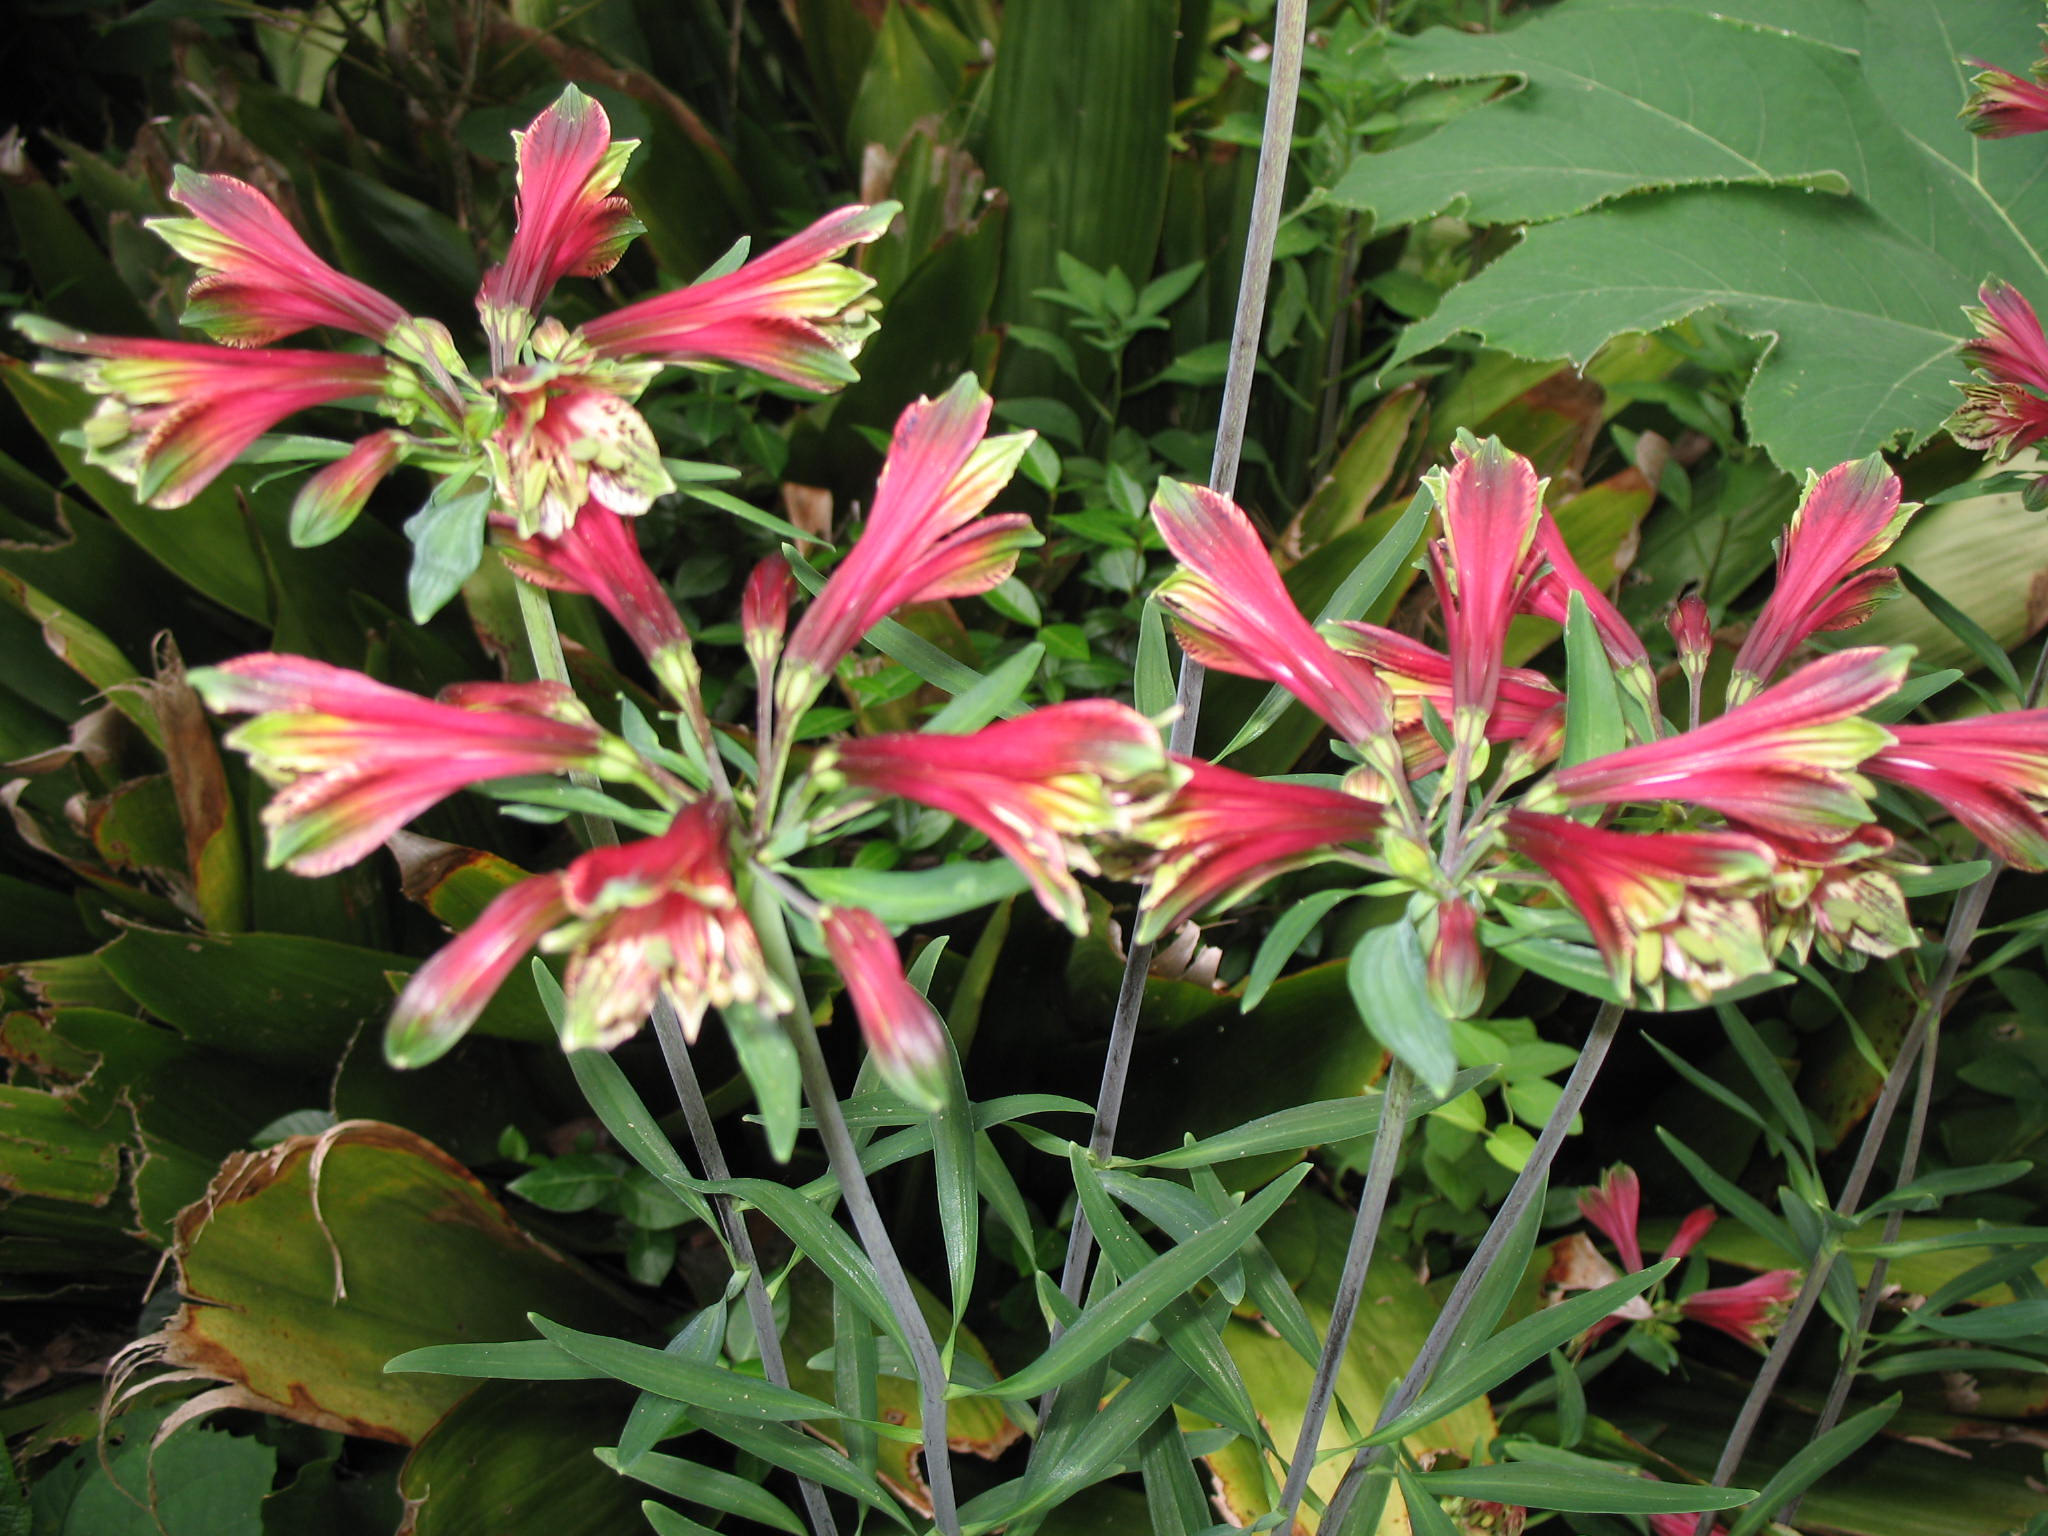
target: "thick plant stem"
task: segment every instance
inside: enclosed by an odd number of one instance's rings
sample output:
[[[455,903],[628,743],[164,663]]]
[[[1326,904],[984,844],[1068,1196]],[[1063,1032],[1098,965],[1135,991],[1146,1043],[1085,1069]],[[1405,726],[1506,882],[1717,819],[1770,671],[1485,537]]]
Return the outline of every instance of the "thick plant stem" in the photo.
[[[1418,1354],[1380,1410],[1375,1428],[1391,1423],[1420,1396],[1469,1309],[1485,1274],[1498,1259],[1538,1192],[1613,1043],[1626,1011],[1620,1003],[1604,1002],[1555,1106],[1525,1163],[1439,1313]],[[1321,1520],[1320,1530],[1336,1536],[1343,1530],[1345,1517],[1383,1447],[1371,1446],[1359,1450]]]
[[[1209,486],[1227,497],[1233,491],[1241,456],[1282,202],[1298,96],[1307,17],[1307,0],[1280,0],[1275,19],[1270,85],[1251,215]],[[1091,1157],[1105,1159],[1113,1149],[1138,1017],[1154,945],[1133,943],[1128,952],[1108,1044],[1089,1146]],[[1176,716],[1170,732],[1169,749],[1184,755],[1192,746],[1201,703],[1204,668],[1184,656],[1176,690]],[[1071,1225],[1060,1289],[1068,1299],[1079,1304],[1093,1247],[1092,1232],[1077,1208]]]
[[[1918,1081],[1897,1183],[1909,1183],[1915,1176],[1930,1111],[1939,1031],[1964,961],[1975,940],[1995,884],[2005,865],[1994,857],[1990,868],[1958,898],[1945,929],[1943,958],[1918,1017],[1903,1041],[1874,1108],[1836,1210],[1839,1215],[1852,1214],[1859,1203],[1916,1057],[1920,1057]],[[1819,1298],[1835,1259],[1817,1257],[1729,1434],[1714,1481],[1725,1484],[1738,1467],[1770,1394]],[[1881,1296],[1888,1264],[1879,1257],[1863,1292],[1858,1314],[1814,1434],[1816,1438],[1835,1426],[1846,1403]],[[2048,645],[2042,646],[2020,707],[2037,708],[2048,682]],[[1902,1225],[1902,1211],[1889,1215],[1881,1241],[1894,1242]],[[1708,1522],[1701,1522],[1697,1536],[1706,1536]],[[1795,1498],[1785,1518],[1798,1506]]]
[[[785,1016],[784,1025],[797,1051],[804,1091],[814,1113],[832,1173],[888,1303],[906,1335],[919,1388],[926,1481],[932,1496],[934,1523],[943,1536],[961,1536],[949,1455],[947,1428],[947,1376],[938,1348],[876,1205],[812,1027],[800,1013]]]
[[[1280,1501],[1281,1529],[1290,1528],[1314,1465],[1339,1369],[1344,1359],[1398,1162],[1412,1095],[1411,1072],[1396,1057],[1390,1065],[1383,1090],[1381,1114],[1348,1249],[1333,1304],[1329,1326]]]
[[[681,1020],[665,992],[658,992],[651,1014],[657,1039],[706,1180],[723,1182],[731,1172],[693,1066]],[[734,1259],[746,1273],[743,1292],[759,1348],[764,1373],[773,1385],[788,1387],[789,1377],[772,1303],[745,1220],[729,1196],[719,1194],[708,1197]],[[514,580],[535,669],[543,679],[568,685],[569,675],[557,625],[546,593],[526,582]],[[836,1523],[819,1484],[800,1477],[799,1490],[814,1536],[837,1536]],[[588,840],[594,845],[617,844],[617,828],[603,816],[583,818]]]

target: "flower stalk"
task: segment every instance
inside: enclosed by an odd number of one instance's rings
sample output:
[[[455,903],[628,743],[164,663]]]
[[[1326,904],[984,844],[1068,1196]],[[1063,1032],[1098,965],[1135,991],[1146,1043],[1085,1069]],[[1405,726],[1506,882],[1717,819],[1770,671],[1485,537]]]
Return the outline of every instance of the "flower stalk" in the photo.
[[[1602,1003],[1588,1037],[1531,1152],[1445,1302],[1415,1358],[1381,1408],[1374,1428],[1382,1428],[1407,1410],[1427,1386],[1469,1310],[1485,1275],[1502,1255],[1516,1227],[1546,1186],[1550,1167],[1594,1083],[1626,1014],[1620,1003]],[[1323,1515],[1320,1529],[1334,1534],[1343,1531],[1345,1518],[1384,1447],[1368,1445],[1357,1452]]]
[[[1274,20],[1270,83],[1246,246],[1209,483],[1225,497],[1234,489],[1242,451],[1291,146],[1307,27],[1307,0],[1279,0]],[[1089,1155],[1098,1162],[1107,1158],[1114,1147],[1144,987],[1155,945],[1133,939],[1128,948],[1111,1027],[1088,1145]],[[1176,713],[1167,745],[1172,753],[1183,756],[1191,749],[1201,706],[1204,667],[1191,656],[1184,655],[1176,686]],[[1079,1305],[1094,1244],[1085,1215],[1075,1210],[1060,1280],[1061,1293]]]

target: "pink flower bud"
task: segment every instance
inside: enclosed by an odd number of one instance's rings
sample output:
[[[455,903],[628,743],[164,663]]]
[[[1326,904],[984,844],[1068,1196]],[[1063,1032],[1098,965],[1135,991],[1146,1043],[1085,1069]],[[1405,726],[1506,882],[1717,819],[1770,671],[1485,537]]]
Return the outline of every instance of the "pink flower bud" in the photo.
[[[827,946],[844,980],[868,1048],[890,1086],[911,1103],[934,1113],[944,1108],[950,1096],[950,1052],[944,1026],[933,1006],[908,983],[894,940],[880,922],[865,910],[829,907],[820,920]]]
[[[1432,1001],[1443,1014],[1452,1019],[1474,1018],[1483,1003],[1486,979],[1485,957],[1477,936],[1477,915],[1472,903],[1463,898],[1453,898],[1437,906],[1436,929],[1428,952],[1427,981]]]
[[[1680,666],[1686,678],[1696,680],[1703,676],[1709,663],[1713,646],[1712,624],[1704,601],[1698,594],[1689,592],[1680,599],[1666,623],[1676,646]]]
[[[747,580],[742,599],[742,628],[744,647],[764,688],[784,640],[794,583],[787,561],[778,553],[759,562]]]

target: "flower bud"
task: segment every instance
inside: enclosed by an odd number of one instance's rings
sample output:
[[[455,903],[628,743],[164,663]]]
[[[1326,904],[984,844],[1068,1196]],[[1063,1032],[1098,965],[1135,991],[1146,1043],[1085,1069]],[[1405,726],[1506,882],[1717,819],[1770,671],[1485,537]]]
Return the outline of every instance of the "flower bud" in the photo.
[[[742,604],[742,630],[745,650],[764,686],[780,651],[787,626],[793,582],[787,561],[778,553],[761,561],[753,570],[744,589]]]
[[[1477,914],[1469,900],[1458,896],[1438,906],[1436,931],[1430,945],[1427,967],[1427,983],[1432,1002],[1448,1019],[1471,1019],[1483,1004],[1486,976],[1485,958],[1477,936]]]

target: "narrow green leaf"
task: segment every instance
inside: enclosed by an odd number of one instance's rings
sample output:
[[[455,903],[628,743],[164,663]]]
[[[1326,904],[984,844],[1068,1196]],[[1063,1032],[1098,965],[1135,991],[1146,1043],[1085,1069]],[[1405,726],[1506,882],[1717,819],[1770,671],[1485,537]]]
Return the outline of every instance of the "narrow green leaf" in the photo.
[[[1025,646],[989,672],[982,680],[960,693],[927,721],[922,730],[935,734],[964,734],[978,729],[1018,702],[1036,676],[1046,648],[1035,642]]]
[[[1172,1415],[1161,1415],[1140,1438],[1140,1465],[1148,1507],[1152,1517],[1153,1536],[1182,1536],[1205,1529],[1210,1510],[1200,1477],[1196,1474],[1184,1438]]]
[[[2048,1334],[2048,1300],[2029,1299],[1934,1317],[1922,1317],[1918,1311],[1911,1316],[1915,1326],[1947,1337],[2005,1343],[2035,1339]]]
[[[2033,1164],[2027,1161],[2010,1162],[1944,1170],[1921,1177],[1899,1187],[1865,1208],[1865,1216],[1896,1208],[1930,1208],[1949,1196],[1976,1192],[2001,1186],[2022,1177],[2032,1170]]]
[[[1284,1109],[1185,1146],[1141,1159],[1117,1159],[1116,1167],[1193,1168],[1281,1151],[1290,1151],[1360,1139],[1372,1135],[1380,1124],[1381,1096],[1363,1094]],[[1441,1094],[1432,1094],[1419,1101],[1413,1112],[1417,1117],[1488,1081],[1495,1073],[1493,1066],[1468,1068],[1457,1073]]]
[[[1439,1375],[1406,1412],[1368,1437],[1366,1444],[1388,1444],[1481,1396],[1551,1350],[1561,1346],[1623,1304],[1646,1291],[1670,1273],[1677,1261],[1667,1259],[1642,1271],[1541,1310],[1444,1365]],[[1535,1503],[1539,1500],[1508,1499],[1512,1502]]]
[[[867,642],[929,683],[954,696],[967,693],[983,680],[982,675],[949,655],[893,619],[884,619],[865,635]],[[826,578],[791,545],[785,544],[782,551],[797,579],[814,595],[822,589]],[[997,710],[1006,719],[1025,713],[1024,704],[1014,701]]]
[[[1431,1494],[1581,1513],[1690,1513],[1730,1509],[1755,1498],[1753,1490],[1658,1482],[1617,1472],[1605,1474],[1584,1469],[1509,1463],[1418,1474],[1413,1481]]]
[[[1716,1172],[1684,1144],[1662,1127],[1657,1127],[1657,1133],[1661,1142],[1681,1163],[1712,1201],[1759,1235],[1765,1237],[1796,1263],[1806,1264],[1810,1251],[1799,1244],[1788,1225],[1752,1197]]]
[[[385,1373],[422,1373],[486,1379],[536,1380],[587,1380],[604,1378],[606,1372],[574,1356],[547,1338],[491,1343],[428,1346],[403,1353],[384,1363]]]
[[[1542,1176],[1530,1202],[1496,1260],[1482,1276],[1464,1316],[1452,1333],[1443,1357],[1447,1363],[1463,1359],[1491,1336],[1511,1304],[1531,1263],[1544,1212],[1548,1174]]]
[[[1262,1434],[1258,1416],[1236,1366],[1215,1331],[1203,1321],[1200,1306],[1185,1294],[1169,1298],[1152,1319],[1167,1347],[1222,1400],[1227,1412],[1218,1422],[1257,1442]],[[1158,1257],[1113,1203],[1083,1148],[1076,1147],[1070,1156],[1070,1167],[1078,1198],[1108,1262],[1125,1278],[1134,1277]]]
[[[652,1500],[644,1500],[641,1506],[642,1513],[655,1536],[720,1536],[716,1530]]]
[[[1186,1366],[1168,1351],[1161,1350],[1099,1410],[1091,1398],[1087,1405],[1086,1433],[1065,1438],[1055,1454],[1043,1455],[1026,1476],[976,1497],[962,1508],[963,1525],[970,1535],[1014,1523],[1028,1514],[1056,1503],[1107,1474],[1152,1423],[1164,1415],[1192,1378]]]
[[[1133,681],[1135,706],[1141,714],[1156,718],[1172,708],[1177,693],[1170,656],[1163,610],[1155,600],[1147,599],[1141,611]]]
[[[1983,628],[1908,568],[1899,566],[1898,573],[1901,584],[2004,686],[2016,695],[2022,694],[2023,686],[2006,652]]]
[[[864,1476],[843,1456],[785,1424],[763,1421],[707,1410],[698,1410],[694,1416],[703,1428],[742,1451],[759,1457],[789,1472],[849,1496],[908,1530],[911,1525],[896,1502],[883,1493],[872,1478]]]
[[[663,465],[677,482],[677,490],[687,498],[715,507],[747,523],[783,538],[807,543],[816,541],[816,535],[803,531],[784,519],[724,491],[686,479],[674,472],[682,461],[663,459]]]
[[[1732,1522],[1727,1536],[1753,1536],[1762,1531],[1777,1509],[1799,1496],[1878,1433],[1900,1408],[1902,1399],[1897,1395],[1852,1417],[1793,1454],[1765,1484],[1748,1508]]]
[[[1582,594],[1570,594],[1565,634],[1567,668],[1565,737],[1559,767],[1569,767],[1619,750],[1627,743],[1619,687],[1596,626]]]
[[[1420,1484],[1415,1473],[1404,1465],[1397,1465],[1396,1474],[1401,1488],[1412,1536],[1463,1536],[1460,1526],[1442,1508],[1436,1497]]]
[[[1023,891],[1029,884],[1021,868],[1005,859],[975,862],[955,860],[920,871],[888,871],[784,866],[781,870],[797,879],[813,897],[828,904],[861,907],[895,927],[925,924],[972,911]]]
[[[597,1448],[597,1459],[613,1471],[685,1500],[800,1536],[805,1536],[805,1527],[800,1518],[759,1484],[706,1465],[668,1454],[650,1452],[622,1460],[614,1448]]]
[[[877,1336],[848,1293],[837,1289],[833,1290],[833,1368],[835,1400],[842,1412],[859,1421],[871,1421],[879,1417],[878,1390],[879,1368]],[[860,1423],[843,1424],[845,1453],[866,1475],[874,1476],[877,1460],[877,1438]]]
[[[1717,1012],[1731,1043],[1785,1126],[1810,1160],[1815,1153],[1811,1121],[1782,1065],[1770,1052],[1756,1032],[1733,1006],[1723,1005]]]
[[[1317,892],[1287,908],[1275,922],[1262,942],[1245,981],[1239,1011],[1248,1013],[1261,1002],[1287,962],[1312,930],[1336,905],[1358,894],[1353,890],[1337,889]]]
[[[1434,1095],[1444,1099],[1458,1069],[1449,1023],[1431,1001],[1427,987],[1425,959],[1418,931],[1411,918],[1405,917],[1367,932],[1352,951],[1346,979],[1361,1018],[1377,1040],[1397,1056]]]
[[[958,1057],[949,1036],[946,1041],[950,1084],[946,1105],[931,1117],[934,1183],[951,1293],[951,1308],[955,1324],[966,1308],[972,1293],[980,1244],[977,1129]]]
[[[1010,1399],[1034,1397],[1102,1357],[1165,1306],[1230,1258],[1247,1237],[1258,1230],[1309,1172],[1306,1163],[1290,1169],[1232,1213],[1127,1279],[1099,1303],[1089,1306],[1072,1326],[1037,1359],[1000,1383],[994,1394]]]
[[[613,1378],[696,1409],[707,1409],[742,1418],[773,1422],[836,1420],[840,1411],[832,1404],[751,1376],[631,1342],[568,1328],[536,1315],[529,1319],[547,1338],[569,1354]],[[876,1424],[875,1431],[886,1438],[916,1441],[916,1432],[901,1425]]]

